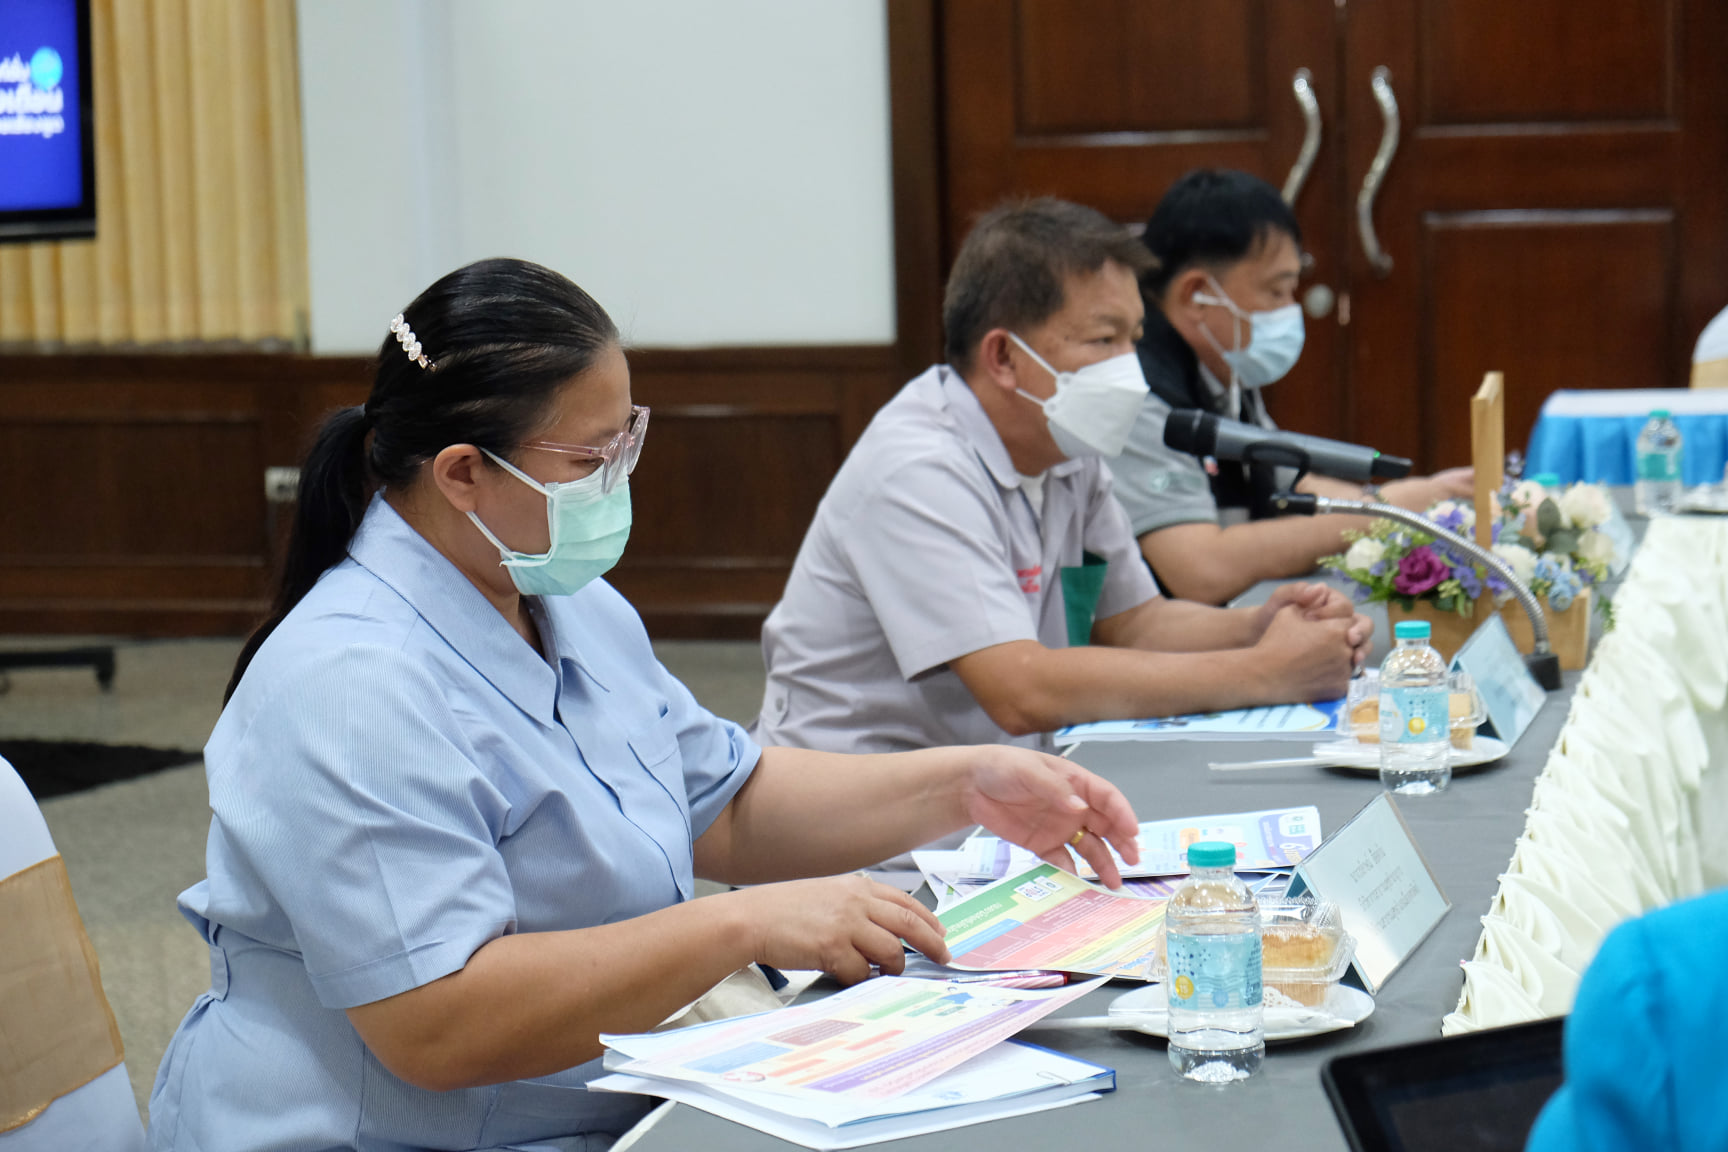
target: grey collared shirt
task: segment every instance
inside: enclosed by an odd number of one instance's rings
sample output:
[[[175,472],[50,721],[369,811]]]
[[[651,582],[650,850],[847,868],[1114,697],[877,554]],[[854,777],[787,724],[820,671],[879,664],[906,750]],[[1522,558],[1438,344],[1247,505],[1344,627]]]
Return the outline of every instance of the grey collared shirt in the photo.
[[[1130,609],[1158,595],[1099,459],[1068,460],[1043,473],[1041,509],[1032,509],[1027,487],[970,387],[953,370],[938,366],[911,382],[877,414],[835,477],[803,542],[782,599],[763,625],[766,695],[754,732],[760,743],[847,752],[898,751],[939,745],[1005,742],[1048,748],[1049,736],[1011,737],[992,721],[947,663],[953,659],[1002,643],[1032,639],[1054,649],[1068,646],[1060,569],[1080,565],[1089,551],[1109,564],[1094,616],[1101,619]]]
[[[1169,402],[1155,393],[1147,394],[1123,452],[1108,465],[1114,481],[1116,498],[1121,502],[1136,537],[1175,525],[1191,523],[1235,523],[1246,519],[1245,509],[1219,509],[1208,473],[1199,457],[1164,446],[1164,427],[1172,408]],[[1229,401],[1226,410],[1235,413],[1231,416],[1269,429],[1276,429],[1262,402],[1243,404],[1240,394],[1227,397],[1227,388],[1201,364],[1201,378],[1216,398]],[[1291,469],[1277,470],[1281,487],[1294,482],[1295,472]]]

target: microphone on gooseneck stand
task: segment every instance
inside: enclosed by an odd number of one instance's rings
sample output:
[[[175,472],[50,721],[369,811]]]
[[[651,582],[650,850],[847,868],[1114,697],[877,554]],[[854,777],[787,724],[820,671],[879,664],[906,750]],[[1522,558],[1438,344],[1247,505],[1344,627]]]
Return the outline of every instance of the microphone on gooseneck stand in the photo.
[[[1165,422],[1164,442],[1167,447],[1197,456],[1252,463],[1285,465],[1359,483],[1402,478],[1410,473],[1413,466],[1409,459],[1384,454],[1369,447],[1272,429],[1228,419],[1197,409],[1180,409],[1171,412]]]

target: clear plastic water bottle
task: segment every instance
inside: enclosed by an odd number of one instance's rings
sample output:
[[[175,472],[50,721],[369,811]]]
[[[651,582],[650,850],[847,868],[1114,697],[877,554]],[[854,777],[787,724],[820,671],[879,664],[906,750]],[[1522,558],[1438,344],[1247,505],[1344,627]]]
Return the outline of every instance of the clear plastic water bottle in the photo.
[[[1263,1062],[1262,953],[1259,908],[1252,894],[1234,872],[1235,846],[1227,842],[1200,842],[1187,848],[1190,877],[1167,902],[1165,917],[1166,936],[1169,1057],[1173,1067],[1185,1078],[1207,1083],[1227,1083],[1254,1075]]]
[[[1637,441],[1635,492],[1636,510],[1643,516],[1669,515],[1677,510],[1682,494],[1681,464],[1682,456],[1682,438],[1667,409],[1653,410]]]
[[[1427,794],[1445,789],[1450,781],[1450,694],[1447,665],[1430,643],[1431,628],[1427,621],[1402,621],[1394,627],[1396,645],[1381,664],[1379,701],[1380,779],[1384,788],[1402,794]]]

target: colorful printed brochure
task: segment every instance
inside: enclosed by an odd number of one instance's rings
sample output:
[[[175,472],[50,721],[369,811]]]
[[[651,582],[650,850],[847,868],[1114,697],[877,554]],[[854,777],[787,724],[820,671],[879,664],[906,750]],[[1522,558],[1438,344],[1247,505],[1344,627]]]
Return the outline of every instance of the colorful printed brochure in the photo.
[[[1188,871],[1186,852],[1191,843],[1220,840],[1236,845],[1238,871],[1265,871],[1287,869],[1301,862],[1322,841],[1319,811],[1313,806],[1151,821],[1140,824],[1139,842],[1141,861],[1129,867],[1111,850],[1123,877],[1185,876]],[[1039,861],[1033,853],[990,835],[976,835],[964,842],[959,851],[967,854],[959,869],[960,880],[993,880],[1023,871]],[[1077,867],[1081,876],[1096,878],[1091,865],[1076,855]]]
[[[914,850],[912,858],[935,897],[938,914],[996,883],[1002,876],[978,877],[967,872],[973,865],[973,853],[961,850]],[[1172,894],[1184,877],[1135,877],[1124,880],[1121,893],[1139,898],[1162,900]],[[1289,879],[1286,873],[1240,872],[1239,876],[1253,888],[1272,879],[1283,881]],[[1002,873],[1025,871],[1041,862],[1029,853],[1015,857],[1018,866]]]
[[[1001,881],[939,914],[951,954],[950,967],[973,970],[1048,969],[1144,980],[1150,979],[1158,931],[1163,921],[1165,902],[1115,894],[1042,862],[1034,868]]]
[[[1013,1039],[998,1044],[923,1085],[885,1102],[860,1101],[844,1094],[832,1099],[799,1098],[732,1085],[705,1085],[616,1072],[590,1082],[590,1090],[640,1093],[679,1101],[814,1150],[850,1148],[1079,1103],[1115,1089],[1114,1070]],[[676,1032],[632,1039],[670,1046],[683,1040]],[[700,1030],[717,1029],[729,1021],[698,1026]]]
[[[1179,739],[1208,740],[1327,739],[1345,730],[1346,700],[1341,699],[1310,704],[1291,704],[1162,718],[1094,722],[1063,727],[1054,736],[1059,747],[1095,741]]]
[[[820,1101],[831,1111],[843,1100],[854,1103],[886,1101],[909,1092],[1001,1042],[1033,1021],[1087,993],[1102,981],[1036,990],[880,976],[819,1001],[669,1034],[600,1037],[607,1047],[606,1068],[636,1076],[750,1090]]]

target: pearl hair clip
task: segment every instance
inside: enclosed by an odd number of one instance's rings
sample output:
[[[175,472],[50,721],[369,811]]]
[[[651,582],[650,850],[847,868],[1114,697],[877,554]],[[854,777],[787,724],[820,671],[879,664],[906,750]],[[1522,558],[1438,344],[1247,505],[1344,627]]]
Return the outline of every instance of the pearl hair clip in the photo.
[[[423,369],[434,370],[436,366],[429,361],[423,353],[421,344],[402,314],[397,314],[391,322],[390,329],[409,358]]]

